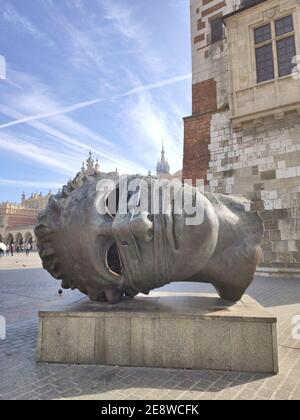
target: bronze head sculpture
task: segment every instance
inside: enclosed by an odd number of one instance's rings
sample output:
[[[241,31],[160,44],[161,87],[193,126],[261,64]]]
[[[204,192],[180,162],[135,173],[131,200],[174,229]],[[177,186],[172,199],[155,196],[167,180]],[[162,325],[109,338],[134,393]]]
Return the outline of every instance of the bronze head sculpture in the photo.
[[[38,241],[38,248],[44,267],[53,277],[62,281],[62,288],[78,289],[95,301],[106,300],[110,303],[117,303],[125,296],[132,298],[140,293],[147,294],[152,290],[173,282],[199,282],[213,284],[221,298],[235,302],[241,298],[252,281],[262,253],[260,246],[264,231],[263,223],[257,212],[245,212],[245,199],[216,194],[203,194],[197,189],[188,185],[173,184],[169,181],[157,184],[157,179],[151,177],[129,176],[121,181],[117,173],[107,174],[96,172],[89,175],[80,173],[59,193],[51,198],[47,208],[40,215],[35,231]],[[135,186],[128,189],[129,183]],[[142,195],[144,205],[140,204]]]

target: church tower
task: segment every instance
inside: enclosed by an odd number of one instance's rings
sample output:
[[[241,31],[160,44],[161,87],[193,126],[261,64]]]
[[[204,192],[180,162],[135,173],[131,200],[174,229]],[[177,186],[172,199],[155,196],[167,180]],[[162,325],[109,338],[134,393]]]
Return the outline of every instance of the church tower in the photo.
[[[167,159],[166,158],[165,154],[164,143],[162,143],[161,157],[160,162],[159,160],[156,168],[157,176],[160,177],[164,175],[169,175],[170,173],[170,166]]]
[[[90,150],[89,154],[89,158],[86,160],[86,164],[84,161],[81,170],[82,173],[86,175],[92,175],[95,173],[99,173],[100,171],[100,167],[98,159],[96,159],[96,162],[92,157],[92,153]]]

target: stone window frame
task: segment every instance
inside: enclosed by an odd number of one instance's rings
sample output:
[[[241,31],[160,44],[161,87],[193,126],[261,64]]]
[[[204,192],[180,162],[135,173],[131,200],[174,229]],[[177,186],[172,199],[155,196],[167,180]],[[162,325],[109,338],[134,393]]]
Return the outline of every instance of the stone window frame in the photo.
[[[261,85],[285,78],[293,77],[292,73],[287,75],[279,76],[279,66],[277,48],[277,42],[283,39],[292,37],[294,38],[295,50],[296,56],[298,51],[297,44],[297,33],[296,29],[297,25],[297,18],[294,11],[290,11],[278,16],[274,17],[268,20],[252,26],[251,29],[252,47],[253,53],[255,81],[255,85]],[[274,78],[259,82],[258,79],[256,59],[256,49],[269,44],[272,44],[273,61],[274,73]],[[276,35],[276,22],[280,20],[290,16],[292,16],[293,24],[293,31],[284,34],[279,36]],[[258,43],[255,42],[255,30],[269,24],[271,25],[271,39]]]
[[[208,18],[209,30],[209,40],[208,38],[209,44],[213,44],[224,41],[225,37],[225,27],[223,22],[222,21],[223,17],[223,12],[216,14]],[[212,23],[218,20],[219,20],[223,23],[222,24],[222,37],[221,38],[217,40],[213,40],[212,31]]]

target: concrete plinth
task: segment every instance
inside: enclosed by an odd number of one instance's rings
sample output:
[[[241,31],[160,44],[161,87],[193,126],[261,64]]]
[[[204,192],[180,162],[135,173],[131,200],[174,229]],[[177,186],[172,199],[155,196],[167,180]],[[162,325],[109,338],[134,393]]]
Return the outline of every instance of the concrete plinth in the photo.
[[[53,309],[39,314],[40,320],[38,358],[39,362],[81,364],[95,364],[124,366],[224,370],[271,373],[278,373],[278,362],[276,324],[277,320],[249,296],[244,296],[242,301],[233,305],[213,295],[190,293],[152,293],[149,297],[138,297],[133,300],[124,301],[115,306],[83,300],[81,303],[58,310]]]

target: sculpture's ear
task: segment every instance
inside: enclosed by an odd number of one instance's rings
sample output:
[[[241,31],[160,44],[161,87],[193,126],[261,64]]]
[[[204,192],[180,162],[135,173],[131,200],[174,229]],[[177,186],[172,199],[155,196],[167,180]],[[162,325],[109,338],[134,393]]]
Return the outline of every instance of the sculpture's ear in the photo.
[[[236,301],[240,299],[253,280],[256,268],[260,261],[262,255],[262,251],[260,245],[262,241],[264,233],[264,227],[263,222],[257,212],[246,212],[242,202],[232,197],[219,195],[210,200],[215,209],[219,222],[219,232],[218,241],[215,252],[201,274],[202,277],[213,284],[219,292],[220,296],[226,299]]]
[[[264,235],[264,226],[263,221],[257,212],[246,211],[246,204],[250,204],[248,200],[242,197],[226,196],[219,194],[212,195],[208,194],[207,197],[213,206],[219,221],[219,238],[216,251],[222,250],[235,244],[239,244],[245,241],[250,248],[253,246],[260,246]]]

